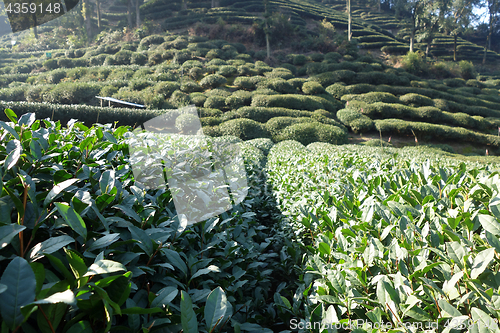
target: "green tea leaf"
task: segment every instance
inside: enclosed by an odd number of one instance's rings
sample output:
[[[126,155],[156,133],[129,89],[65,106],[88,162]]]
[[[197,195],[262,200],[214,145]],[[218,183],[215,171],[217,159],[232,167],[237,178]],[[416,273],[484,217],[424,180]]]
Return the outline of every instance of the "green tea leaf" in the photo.
[[[118,262],[113,261],[104,259],[97,261],[90,266],[88,270],[84,275],[85,276],[89,276],[99,274],[107,274],[116,272],[121,271],[126,271],[126,269],[124,265]]]
[[[7,290],[1,294],[0,311],[3,319],[11,330],[13,330],[22,323],[25,319],[21,311],[21,307],[27,305],[35,300],[36,280],[35,276],[28,262],[24,259],[20,257],[16,257],[6,267],[0,280],[0,283],[6,286]]]
[[[103,173],[102,173],[101,177],[99,180],[99,184],[101,192],[101,194],[108,193],[110,192],[115,185],[115,171],[113,170],[107,170]]]
[[[180,270],[184,275],[185,276],[187,276],[188,271],[187,267],[185,263],[177,252],[170,249],[161,249],[162,253],[166,256],[168,260],[172,265]]]
[[[20,147],[18,147],[10,152],[7,157],[4,164],[6,170],[9,170],[16,165],[21,155],[22,148]]]
[[[495,254],[495,250],[493,248],[489,248],[487,249],[482,251],[478,253],[476,257],[474,259],[473,265],[471,273],[471,279],[475,279],[487,268],[489,264],[493,259]]]
[[[182,328],[184,333],[198,333],[198,324],[195,312],[194,313],[192,302],[187,292],[181,290],[181,305],[180,303],[181,311],[181,318]]]
[[[456,264],[461,268],[463,268],[463,259],[466,253],[464,248],[463,245],[458,242],[449,242],[447,243],[446,244],[446,249],[449,256],[454,262]]]
[[[61,215],[65,221],[76,233],[82,237],[85,243],[87,236],[87,229],[85,224],[83,220],[80,215],[73,210],[73,208],[66,204],[56,202],[54,204]]]
[[[178,289],[174,287],[168,287],[161,289],[158,293],[156,297],[151,303],[151,307],[159,307],[168,305],[177,295],[178,293]]]
[[[10,126],[6,123],[2,121],[0,121],[0,126],[9,132],[16,140],[20,140],[20,138],[17,132]]]
[[[55,197],[67,188],[75,183],[79,181],[80,180],[75,178],[73,179],[69,179],[58,184],[54,186],[50,192],[47,195],[44,201],[43,206],[46,207],[50,204]]]
[[[128,228],[131,233],[132,239],[136,240],[138,241],[137,245],[149,256],[152,256],[154,248],[153,249],[153,244],[151,238],[147,235],[145,231],[141,229],[134,226],[129,226]]]
[[[220,272],[220,270],[217,266],[213,265],[210,265],[209,267],[202,269],[198,270],[191,278],[191,280],[202,275],[208,274],[212,272]]]
[[[216,325],[224,318],[227,308],[227,300],[225,292],[220,287],[216,287],[209,295],[205,306],[204,315],[206,326],[208,331],[211,332]]]
[[[438,301],[438,304],[441,309],[441,314],[442,312],[443,317],[458,317],[462,315],[456,308],[449,304],[446,300],[442,299]]]
[[[25,226],[16,224],[11,224],[0,227],[0,249],[2,249],[7,246],[11,242],[14,237],[26,228]]]
[[[28,255],[31,261],[35,261],[41,258],[46,254],[50,254],[55,252],[74,241],[72,237],[65,235],[62,236],[52,237],[43,242],[36,244],[30,251]]]
[[[12,110],[7,108],[7,109],[4,110],[4,112],[10,121],[16,124],[18,123],[18,119],[16,113]]]
[[[477,217],[482,227],[487,231],[497,236],[500,236],[500,224],[493,216],[482,214],[478,214]]]
[[[27,114],[23,114],[19,119],[18,123],[21,125],[25,125],[28,127],[29,127],[35,122],[36,118],[35,113],[25,113]],[[11,120],[12,122],[12,119]]]

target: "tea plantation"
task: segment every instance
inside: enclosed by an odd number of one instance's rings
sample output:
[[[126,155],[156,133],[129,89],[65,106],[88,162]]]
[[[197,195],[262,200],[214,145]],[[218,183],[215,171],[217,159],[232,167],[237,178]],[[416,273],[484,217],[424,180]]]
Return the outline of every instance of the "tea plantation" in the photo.
[[[418,52],[399,57],[396,68],[375,55],[407,53],[408,30],[388,12],[376,12],[362,2],[353,2],[353,42],[345,40],[347,21],[342,2],[279,0],[269,2],[272,11],[283,13],[283,39],[273,36],[271,60],[263,47],[262,2],[223,0],[213,9],[210,2],[191,2],[187,10],[180,3],[151,0],[142,5],[139,11],[146,23],[132,33],[123,27],[123,5],[118,0],[103,13],[105,30],[90,44],[62,50],[58,43],[48,49],[21,38],[17,49],[0,48],[0,245],[0,332],[86,333],[97,332],[282,332],[450,332],[500,332],[500,168],[500,75],[471,63],[480,56],[478,46],[459,38],[459,63],[450,63],[450,38],[440,34],[433,43],[432,59],[424,60]],[[232,144],[239,149],[247,177],[247,196],[228,211],[190,226],[176,211],[173,193],[167,188],[144,188],[133,168],[135,159],[130,141],[144,134],[151,145],[160,143],[162,137],[141,133],[141,126],[155,117],[165,117],[183,136],[198,118],[184,111],[188,105],[194,105],[209,147]],[[96,96],[106,96],[144,105],[145,110],[102,106]],[[42,40],[51,41],[49,25],[40,32]],[[489,51],[489,66],[493,66],[499,55]],[[404,142],[405,148],[396,148],[390,138]],[[220,168],[220,161],[208,163],[207,169]],[[456,147],[461,147],[469,156],[455,154]],[[197,157],[184,163],[194,168]],[[181,151],[190,152],[187,140]],[[162,164],[162,173],[172,171]]]

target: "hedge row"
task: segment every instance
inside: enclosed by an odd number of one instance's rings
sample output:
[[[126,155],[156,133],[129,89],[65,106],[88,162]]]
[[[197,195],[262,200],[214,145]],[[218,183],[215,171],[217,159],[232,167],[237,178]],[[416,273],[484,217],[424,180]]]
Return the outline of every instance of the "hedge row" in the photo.
[[[339,127],[321,123],[308,118],[277,117],[272,119],[265,124],[260,123],[250,119],[235,119],[224,122],[219,125],[203,127],[203,134],[213,136],[233,135],[243,140],[250,140],[258,138],[272,138],[277,142],[287,140],[295,140],[300,142],[305,145],[314,142],[327,142],[333,144],[343,144],[348,142],[347,133]]]
[[[425,106],[417,108],[399,104],[393,104],[379,102],[371,104],[367,104],[363,106],[362,113],[372,118],[394,118],[418,120],[422,120],[433,123],[444,123],[449,125],[481,130],[492,128],[491,123],[482,117],[473,117],[464,113],[452,113],[444,111],[432,106]]]
[[[470,142],[480,144],[496,146],[500,146],[500,137],[493,135],[489,135],[476,132],[460,127],[453,127],[442,125],[419,122],[411,122],[398,119],[386,119],[382,120],[375,120],[375,126],[377,130],[383,133],[396,133],[406,135],[412,135],[412,129],[418,138],[422,138],[425,140],[431,140],[435,141],[442,140],[450,140],[462,142]]]
[[[368,132],[373,129],[374,123],[372,119],[361,113],[356,110],[348,108],[350,109],[342,109],[338,111],[336,116],[343,124],[351,129],[355,133],[364,133]]]
[[[402,75],[397,75],[393,73],[377,72],[359,72],[357,73],[351,70],[338,70],[331,72],[326,72],[312,76],[310,79],[319,83],[324,87],[327,87],[335,83],[342,82],[348,85],[359,83],[364,84],[388,84],[396,86],[410,86],[410,80],[408,76]]]
[[[477,115],[484,117],[495,117],[500,118],[500,104],[475,98],[454,95],[433,89],[414,87],[409,87],[382,85],[358,84],[345,86],[339,83],[329,85],[326,89],[328,93],[337,98],[341,98],[345,95],[351,95],[368,93],[373,92],[383,92],[390,93],[397,96],[412,94],[413,101],[416,102],[415,98],[419,98],[421,104],[427,98],[433,99],[434,105],[444,111],[457,112],[462,112],[472,116]],[[403,100],[407,97],[403,97],[402,103],[408,103]],[[419,95],[419,97],[414,96]]]
[[[311,96],[291,94],[286,94],[282,95],[253,95],[251,106],[274,107],[281,107],[289,109],[305,110],[312,111],[319,109],[325,109],[330,112],[335,112],[342,107],[341,103],[335,100],[327,100],[326,98],[319,96]]]
[[[77,119],[82,122],[88,127],[97,122],[104,124],[118,122],[118,126],[137,126],[168,111],[164,110],[139,110],[127,108],[121,108],[97,107],[81,105],[59,105],[44,103],[12,102],[8,102],[0,101],[0,109],[4,110],[7,108],[14,110],[18,116],[27,113],[35,113],[38,120],[48,118],[65,124],[72,119]],[[3,121],[9,121],[6,117],[3,112],[0,112],[0,119]]]

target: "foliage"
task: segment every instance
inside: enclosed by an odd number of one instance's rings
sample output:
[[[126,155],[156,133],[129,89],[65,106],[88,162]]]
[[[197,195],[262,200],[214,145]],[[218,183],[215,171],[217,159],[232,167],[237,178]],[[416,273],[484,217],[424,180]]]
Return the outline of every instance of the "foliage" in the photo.
[[[113,327],[139,332],[162,329],[189,332],[225,332],[244,329],[272,332],[256,323],[273,326],[272,307],[267,301],[276,289],[271,273],[286,275],[278,254],[282,249],[280,237],[271,236],[270,229],[256,220],[256,212],[262,212],[266,204],[259,199],[263,179],[257,168],[263,164],[264,155],[257,148],[241,144],[248,176],[248,203],[256,200],[255,205],[238,205],[228,212],[195,225],[189,225],[176,214],[170,191],[162,188],[145,189],[138,187],[130,167],[131,157],[129,148],[142,134],[129,132],[129,128],[95,125],[89,128],[74,120],[64,127],[58,122],[36,120],[34,114],[26,114],[19,118],[10,110],[5,111],[11,122],[1,122],[0,136],[8,143],[0,148],[2,189],[0,199],[2,210],[0,222],[2,276],[0,280],[2,331],[14,330],[49,332],[107,332]],[[149,135],[150,144],[160,141],[161,137]],[[265,242],[273,238],[273,244]]]
[[[426,64],[421,54],[417,52],[409,52],[404,56],[403,55],[402,60],[403,68],[409,72],[416,75],[424,74],[427,71]]]
[[[295,140],[305,145],[315,142],[324,142],[337,145],[347,143],[347,134],[341,129],[339,127],[317,122],[304,122],[300,123],[294,124],[284,128],[276,137],[276,141]]]
[[[225,85],[227,81],[225,77],[221,75],[217,74],[211,74],[209,75],[204,77],[200,82],[200,86],[201,86],[205,89],[211,89],[219,87]]]
[[[322,85],[317,82],[313,81],[308,81],[303,84],[302,89],[303,93],[307,95],[311,95],[324,94],[325,92],[325,90]]]
[[[374,122],[370,118],[354,109],[342,109],[337,112],[337,117],[342,123],[348,127],[355,133],[364,133],[368,132],[372,130],[374,126]]]
[[[325,331],[329,327],[358,322],[355,332],[374,332],[373,323],[387,323],[395,331],[425,331],[424,323],[434,323],[443,331],[462,330],[475,333],[482,325],[482,330],[490,332],[498,330],[498,311],[493,307],[485,307],[497,298],[498,247],[499,228],[496,194],[500,190],[497,174],[488,168],[453,162],[419,149],[396,150],[392,148],[343,146],[315,143],[305,147],[292,140],[275,145],[268,155],[267,169],[280,209],[287,216],[280,225],[294,242],[301,244],[302,251],[306,253],[303,266],[305,273],[293,294],[279,293],[290,305],[285,302],[282,318],[300,323],[320,323]]]

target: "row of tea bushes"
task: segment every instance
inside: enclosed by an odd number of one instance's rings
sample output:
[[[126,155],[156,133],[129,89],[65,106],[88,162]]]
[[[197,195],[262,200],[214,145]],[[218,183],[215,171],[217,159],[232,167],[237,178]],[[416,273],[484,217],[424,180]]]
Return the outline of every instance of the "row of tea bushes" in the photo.
[[[306,323],[322,323],[320,331],[340,327],[360,333],[381,331],[374,325],[386,322],[388,331],[424,331],[423,323],[434,323],[437,331],[448,332],[461,330],[468,333],[481,331],[498,332],[498,309],[484,305],[499,297],[497,280],[500,228],[497,196],[500,190],[497,166],[461,163],[416,147],[404,149],[343,146],[315,143],[305,147],[294,140],[277,144],[270,149],[266,167],[268,179],[272,183],[274,196],[282,215],[281,228],[291,241],[300,244],[304,259],[296,270],[304,274],[294,293],[278,293],[287,300],[280,314],[284,321],[294,322],[296,327],[306,327]]]
[[[0,137],[8,143],[0,147],[1,173],[2,177],[0,199],[3,214],[0,221],[1,249],[0,315],[4,331],[45,332],[64,331],[73,332],[108,331],[116,329],[133,331],[152,330],[193,333],[214,331],[257,331],[267,333],[275,331],[278,304],[269,301],[277,290],[284,291],[293,286],[293,277],[288,272],[293,262],[282,257],[289,251],[282,237],[274,232],[269,219],[272,203],[266,196],[261,166],[265,164],[265,156],[259,149],[233,138],[213,139],[212,144],[232,143],[239,147],[247,176],[248,194],[241,203],[224,213],[191,226],[177,214],[170,190],[163,188],[144,189],[133,176],[129,145],[134,136],[128,128],[97,124],[90,127],[73,120],[66,127],[57,122],[37,120],[34,114],[24,114],[19,117],[11,110],[6,110],[7,122],[2,122]],[[189,151],[191,147],[185,142],[180,151]],[[255,146],[269,147],[265,142],[254,142]],[[150,140],[159,142],[161,138],[150,136]]]
[[[202,118],[203,130],[203,134],[214,137],[229,135],[235,136],[243,140],[249,140],[259,138],[269,138],[276,142],[293,139],[303,143],[320,142],[326,142],[334,144],[342,144],[347,143],[347,132],[345,128],[334,120],[322,116],[312,117],[295,117],[287,115],[287,111],[282,113],[278,113],[264,123],[248,118],[237,118],[221,122],[220,119],[208,118]]]
[[[496,135],[491,135],[485,134],[460,127],[454,127],[443,125],[420,122],[415,122],[398,119],[383,119],[379,120],[374,120],[375,128],[382,133],[387,134],[395,134],[395,133],[408,136],[415,134],[417,137],[436,142],[442,140],[460,142],[469,142],[484,145],[488,145],[496,147],[500,147],[500,137]]]

